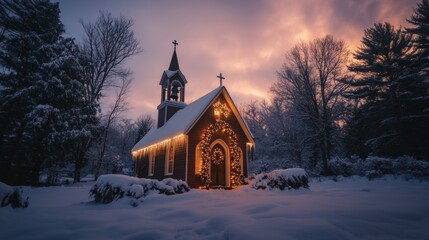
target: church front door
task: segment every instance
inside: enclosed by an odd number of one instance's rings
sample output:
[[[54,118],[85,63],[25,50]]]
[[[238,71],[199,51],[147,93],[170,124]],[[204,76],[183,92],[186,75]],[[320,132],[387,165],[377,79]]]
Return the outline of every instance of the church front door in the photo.
[[[217,144],[212,147],[211,152],[211,172],[210,170],[211,175],[212,187],[222,187],[226,186],[226,178],[225,174],[226,168],[227,155],[223,146],[219,144]]]

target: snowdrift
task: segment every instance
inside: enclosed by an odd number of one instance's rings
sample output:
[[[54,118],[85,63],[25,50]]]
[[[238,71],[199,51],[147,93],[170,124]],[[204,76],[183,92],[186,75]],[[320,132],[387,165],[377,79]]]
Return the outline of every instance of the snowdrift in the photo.
[[[4,183],[0,182],[0,207],[5,207],[9,205],[13,208],[24,208],[28,207],[29,203],[28,200],[28,196],[24,201],[22,198],[22,189],[17,187],[12,187]]]
[[[169,178],[160,181],[152,179],[139,178],[116,174],[109,174],[100,176],[90,191],[90,195],[94,197],[95,202],[100,203],[109,203],[124,197],[129,197],[132,199],[141,199],[151,193],[170,195],[188,192],[190,189],[186,182]],[[133,206],[138,202],[132,202]]]
[[[309,188],[308,181],[308,176],[304,169],[300,168],[290,168],[288,169],[280,169],[274,170],[268,173],[262,173],[254,176],[254,179],[251,179],[250,186],[255,189],[270,189],[268,190],[277,189],[284,190],[286,189],[291,190],[289,189]]]

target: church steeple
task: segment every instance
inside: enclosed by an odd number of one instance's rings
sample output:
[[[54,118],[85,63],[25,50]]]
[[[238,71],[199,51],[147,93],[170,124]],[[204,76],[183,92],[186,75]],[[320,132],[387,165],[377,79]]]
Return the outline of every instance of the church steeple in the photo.
[[[178,43],[175,39],[172,43],[174,44],[174,49],[170,64],[168,69],[163,72],[160,82],[161,88],[161,103],[158,107],[158,128],[164,125],[178,110],[182,109],[187,105],[184,103],[185,99],[185,86],[187,82],[186,78],[180,70],[177,56],[176,49]]]
[[[179,65],[177,56],[176,51],[176,47],[178,44],[179,43],[175,40],[172,42],[174,46],[174,50],[172,58],[168,70],[173,71],[179,70]]]

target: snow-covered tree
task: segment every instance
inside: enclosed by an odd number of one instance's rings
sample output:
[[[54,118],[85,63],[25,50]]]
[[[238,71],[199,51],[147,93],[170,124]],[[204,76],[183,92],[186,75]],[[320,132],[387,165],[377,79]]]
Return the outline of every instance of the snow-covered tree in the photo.
[[[364,143],[369,148],[365,154],[370,153],[381,155],[397,156],[405,154],[422,157],[422,153],[427,150],[428,142],[427,111],[425,114],[421,99],[427,97],[427,90],[424,86],[424,79],[420,72],[421,68],[418,63],[418,54],[413,46],[412,35],[400,29],[395,29],[390,23],[377,23],[372,27],[365,30],[361,45],[354,54],[355,61],[349,66],[349,70],[357,74],[356,80],[347,82],[352,87],[346,96],[359,101],[359,105],[350,127],[349,137],[356,137],[355,133],[360,133],[360,138],[354,144]],[[361,150],[366,147],[362,145]]]
[[[335,133],[338,126],[337,121],[340,120],[343,113],[344,100],[341,95],[346,87],[343,81],[349,77],[345,71],[345,67],[348,57],[348,51],[343,41],[336,40],[331,36],[327,36],[323,38],[316,39],[308,43],[300,43],[286,53],[286,60],[282,68],[278,73],[278,80],[271,89],[274,97],[281,104],[274,107],[287,109],[287,114],[290,118],[287,125],[302,126],[296,130],[302,144],[307,143],[313,150],[313,154],[314,158],[321,158],[325,173],[329,173],[327,162],[331,155]],[[282,115],[278,117],[285,119]],[[289,127],[290,131],[294,130]],[[284,122],[282,124],[286,126]]]
[[[64,28],[59,19],[59,8],[58,3],[51,3],[47,0],[13,1],[6,0],[0,3],[0,30],[2,34],[0,42],[0,99],[0,129],[1,167],[1,176],[8,182],[38,184],[40,170],[46,167],[54,167],[62,162],[69,161],[75,157],[74,153],[80,150],[76,141],[91,138],[93,126],[97,124],[96,115],[96,106],[84,100],[84,87],[78,66],[80,65],[78,49],[71,38],[63,38]]]
[[[92,23],[82,23],[85,34],[84,40],[81,49],[85,60],[87,64],[83,65],[82,72],[84,73],[85,85],[85,99],[90,102],[99,103],[105,95],[107,96],[108,91],[116,93],[114,102],[111,107],[104,107],[105,111],[100,110],[101,114],[99,117],[102,121],[102,133],[98,144],[91,146],[98,149],[97,163],[95,169],[95,178],[99,176],[103,167],[109,132],[111,127],[120,116],[123,113],[128,109],[126,99],[131,83],[131,71],[125,67],[126,60],[135,55],[141,52],[138,41],[134,38],[134,33],[132,29],[133,21],[122,16],[115,18],[109,13],[100,12],[100,14],[96,21]],[[79,179],[74,180],[79,182]]]
[[[407,28],[408,33],[409,32],[415,35],[415,47],[422,51],[424,55],[424,59],[429,57],[429,0],[423,0],[417,4],[417,8],[414,10],[414,14],[407,21],[414,26]]]
[[[134,144],[135,143],[136,143],[142,139],[150,130],[153,126],[155,122],[151,115],[142,115],[140,116],[139,116],[135,123],[135,124],[137,128],[137,132],[135,140]]]
[[[413,77],[413,81],[408,82],[408,92],[407,96],[408,104],[413,106],[408,109],[408,115],[411,116],[409,124],[416,125],[412,134],[418,134],[418,141],[422,141],[416,148],[412,149],[416,154],[416,156],[426,159],[429,159],[429,127],[427,127],[427,122],[429,122],[429,0],[422,0],[414,11],[414,13],[408,21],[414,26],[406,30],[413,34],[414,47],[417,49],[416,55],[416,59],[413,64],[418,71],[418,76]]]

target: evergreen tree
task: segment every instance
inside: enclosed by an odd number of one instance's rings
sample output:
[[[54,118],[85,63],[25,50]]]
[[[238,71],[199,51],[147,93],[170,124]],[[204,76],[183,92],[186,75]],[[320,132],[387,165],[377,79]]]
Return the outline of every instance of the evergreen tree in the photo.
[[[354,54],[355,62],[349,66],[349,70],[358,74],[358,78],[354,81],[347,82],[354,89],[347,93],[347,97],[358,100],[360,104],[349,127],[349,138],[355,138],[356,142],[364,142],[368,149],[364,150],[360,147],[354,148],[364,152],[353,152],[361,155],[369,153],[381,155],[396,156],[407,154],[422,157],[427,139],[427,131],[427,123],[422,122],[421,107],[416,105],[415,99],[421,97],[425,90],[419,89],[424,80],[419,73],[419,68],[416,64],[417,58],[416,51],[413,47],[412,40],[412,35],[400,29],[396,29],[389,23],[377,23],[371,28],[365,30],[362,44]],[[361,134],[356,135],[357,131]]]
[[[91,138],[97,123],[95,105],[84,100],[84,86],[79,69],[79,51],[72,39],[61,37],[65,30],[59,19],[59,8],[58,3],[51,3],[47,0],[15,1],[7,0],[0,3],[0,23],[2,35],[0,41],[0,100],[0,146],[2,154],[1,158],[1,180],[13,183],[30,183],[37,184],[40,172],[43,168],[54,167],[72,157],[79,147],[78,140]]]
[[[418,70],[418,73],[409,84],[409,90],[406,96],[409,104],[413,106],[407,109],[410,116],[410,124],[415,126],[413,131],[421,142],[416,146],[415,150],[418,157],[429,159],[429,125],[427,124],[429,121],[429,4],[428,0],[422,0],[414,11],[414,15],[407,21],[412,24],[414,28],[409,28],[406,30],[414,35],[413,43],[416,50],[416,59],[413,63],[413,67]]]
[[[411,19],[407,20],[410,23],[415,27],[407,28],[407,31],[415,35],[415,46],[424,53],[424,57],[427,58],[429,57],[429,0],[423,0],[417,4],[417,8],[414,11],[414,15],[411,16]]]

